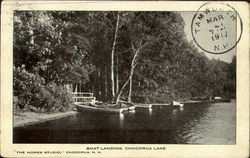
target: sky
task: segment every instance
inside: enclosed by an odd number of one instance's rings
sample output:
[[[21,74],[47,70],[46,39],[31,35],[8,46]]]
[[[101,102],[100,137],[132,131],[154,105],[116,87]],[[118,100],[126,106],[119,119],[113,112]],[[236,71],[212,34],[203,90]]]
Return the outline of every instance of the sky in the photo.
[[[191,25],[193,17],[196,12],[179,12],[180,14],[183,18],[185,22],[185,30],[184,30],[186,34],[186,36],[189,41],[193,41],[193,38],[191,32]],[[215,58],[215,59],[219,59],[226,62],[230,63],[232,60],[232,58],[235,53],[235,49],[232,49],[232,50],[223,54],[213,54],[205,52],[206,56],[210,59]],[[195,45],[199,50],[204,52],[204,51],[200,49],[198,45],[194,42],[193,42]]]

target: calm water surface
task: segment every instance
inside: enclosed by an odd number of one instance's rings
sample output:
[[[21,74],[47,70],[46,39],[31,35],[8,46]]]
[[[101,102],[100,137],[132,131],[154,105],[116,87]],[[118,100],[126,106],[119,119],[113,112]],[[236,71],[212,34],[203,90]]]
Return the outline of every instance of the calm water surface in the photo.
[[[159,110],[137,109],[134,113],[118,114],[105,114],[83,113],[79,113],[75,115],[43,123],[17,128],[14,129],[14,143],[99,143],[103,144],[116,143],[124,143],[129,144],[134,143],[141,144],[139,143],[162,144],[235,144],[236,116],[236,107],[234,99],[231,103],[198,104],[194,105],[185,105],[184,108]]]

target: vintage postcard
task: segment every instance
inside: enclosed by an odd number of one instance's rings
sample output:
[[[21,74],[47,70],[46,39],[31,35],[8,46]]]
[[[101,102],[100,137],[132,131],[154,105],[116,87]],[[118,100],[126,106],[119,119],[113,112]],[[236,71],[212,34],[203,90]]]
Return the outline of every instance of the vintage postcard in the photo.
[[[225,2],[126,1],[3,1],[1,5],[1,156],[6,157],[178,157],[249,157],[249,30],[249,4],[245,2]]]

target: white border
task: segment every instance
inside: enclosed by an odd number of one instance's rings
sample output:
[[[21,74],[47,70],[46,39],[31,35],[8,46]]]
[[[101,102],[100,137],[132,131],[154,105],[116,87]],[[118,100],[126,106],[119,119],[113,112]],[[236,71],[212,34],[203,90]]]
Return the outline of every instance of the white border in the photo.
[[[204,157],[248,157],[249,143],[249,59],[249,7],[247,2],[222,2],[230,5],[238,11],[243,21],[243,27],[244,31],[242,37],[237,46],[237,136],[236,145],[167,145],[123,144],[97,144],[93,145],[87,144],[12,144],[12,135],[13,131],[12,126],[12,85],[13,80],[12,76],[13,50],[13,10],[122,10],[131,11],[135,10],[146,11],[196,11],[200,6],[207,2],[175,2],[143,1],[139,2],[133,1],[128,2],[124,1],[112,1],[107,2],[103,1],[89,1],[85,2],[81,1],[72,1],[68,2],[54,1],[41,1],[37,2],[31,1],[6,1],[2,2],[1,19],[1,155],[5,157],[61,157]],[[102,151],[102,154],[64,154],[36,154],[16,154],[15,150],[22,151],[67,151],[82,151],[91,146],[121,147],[130,146],[141,147],[143,146],[158,147],[166,146],[168,150],[162,150],[158,151],[154,150],[124,150]]]

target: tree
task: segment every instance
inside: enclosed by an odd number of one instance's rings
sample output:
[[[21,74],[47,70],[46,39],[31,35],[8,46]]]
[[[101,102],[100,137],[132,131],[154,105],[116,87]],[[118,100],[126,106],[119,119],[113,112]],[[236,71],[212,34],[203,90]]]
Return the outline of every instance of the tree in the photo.
[[[141,49],[147,45],[146,42],[145,44],[140,46],[141,47],[136,50],[133,48],[134,55],[131,63],[131,67],[129,76],[127,80],[123,85],[121,89],[118,93],[116,98],[116,102],[117,104],[120,100],[120,97],[124,89],[130,81],[130,90],[128,102],[131,102],[131,98],[130,94],[131,96],[132,83],[132,79],[134,71],[134,69],[138,63],[137,60],[138,60],[137,58],[139,53]]]
[[[46,83],[53,81],[58,83],[68,83],[78,79],[86,82],[88,79],[88,72],[92,72],[93,67],[89,61],[87,60],[90,47],[88,39],[86,38],[88,30],[83,26],[79,24],[83,22],[73,18],[76,13],[52,12],[38,11],[40,12],[25,11],[21,12],[15,12],[14,31],[14,60],[15,66],[19,67],[23,64],[29,72],[37,73],[46,79]],[[80,17],[86,16],[84,13]],[[22,57],[26,55],[26,59]]]
[[[144,56],[147,51],[149,50],[144,47],[151,45],[154,45],[162,41],[166,38],[168,37],[169,27],[172,24],[167,24],[166,21],[169,21],[170,17],[174,15],[162,12],[135,12],[131,15],[130,13],[130,23],[128,23],[123,39],[128,39],[127,45],[130,50],[132,58],[130,69],[129,77],[128,78],[125,82],[117,95],[116,100],[117,103],[120,99],[121,95],[123,92],[128,83],[130,83],[129,90],[128,98],[128,102],[131,102],[132,86],[134,71],[134,69],[138,63],[140,59],[140,55]],[[172,27],[176,27],[174,24]],[[142,52],[144,53],[139,53]]]
[[[114,71],[114,58],[115,48],[117,41],[117,37],[119,25],[119,20],[120,22],[119,18],[120,20],[119,12],[117,12],[117,15],[116,24],[114,38],[112,47],[111,58],[111,78],[112,94],[112,100],[114,100],[115,94],[115,86]],[[117,64],[118,66],[118,61]]]
[[[39,93],[53,94],[58,92],[50,89],[59,89],[64,84],[70,83],[74,85],[81,83],[81,90],[86,91],[93,92],[98,100],[107,101],[118,102],[122,99],[132,102],[164,102],[172,100],[185,99],[193,98],[198,96],[203,98],[216,95],[228,95],[235,96],[236,75],[235,71],[236,61],[234,57],[231,63],[227,63],[217,60],[209,60],[204,53],[201,52],[195,47],[193,42],[188,42],[185,36],[184,27],[184,21],[180,14],[175,12],[128,12],[124,11],[120,12],[108,11],[99,12],[59,11],[15,11],[14,15],[14,65],[16,70],[20,71],[19,76],[14,73],[15,82],[21,82],[23,76],[28,76],[23,83],[29,85],[28,82],[34,78],[39,78],[40,89]],[[21,87],[15,86],[18,90]]]
[[[17,97],[18,106],[25,108],[26,105],[30,107],[36,107],[48,110],[66,110],[70,105],[71,100],[64,88],[62,84],[75,82],[76,80],[80,80],[84,82],[88,81],[89,75],[94,69],[92,64],[87,60],[90,47],[88,44],[89,40],[84,36],[88,37],[86,28],[78,26],[84,21],[78,21],[70,16],[75,16],[76,12],[72,12],[68,13],[62,12],[34,11],[15,11],[14,16],[14,81],[15,83],[14,90]],[[28,89],[22,88],[22,85],[28,85]],[[77,30],[73,29],[77,26]]]

